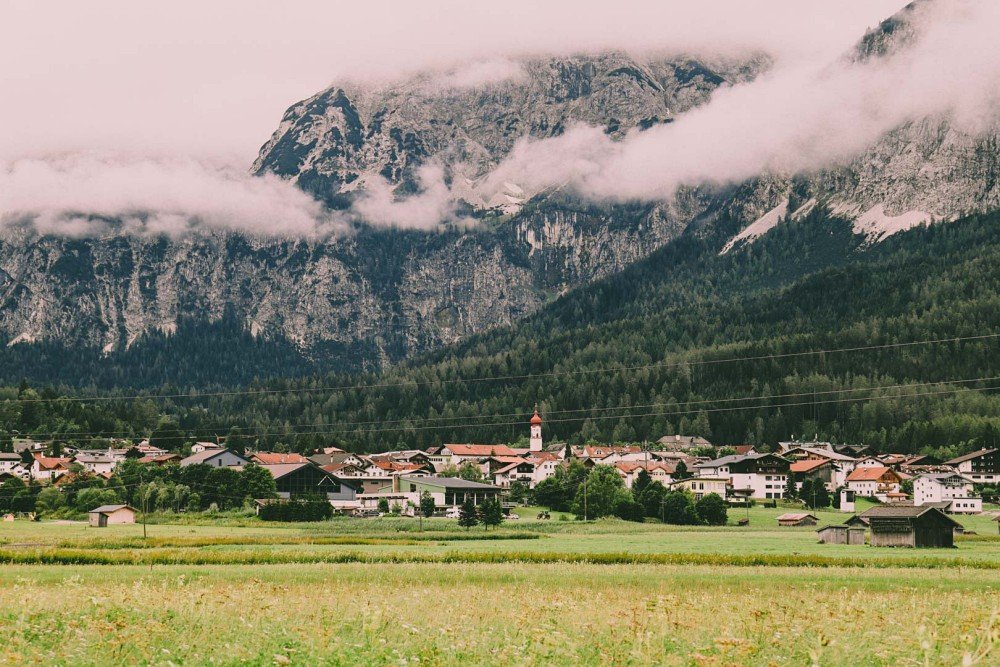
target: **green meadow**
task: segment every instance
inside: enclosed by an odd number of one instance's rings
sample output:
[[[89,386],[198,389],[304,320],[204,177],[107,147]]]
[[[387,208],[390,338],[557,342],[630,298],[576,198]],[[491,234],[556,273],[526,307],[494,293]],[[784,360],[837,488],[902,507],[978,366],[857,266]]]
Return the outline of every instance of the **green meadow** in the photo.
[[[780,528],[774,519],[785,509],[751,508],[749,527],[687,528],[616,521],[535,521],[535,513],[491,531],[459,529],[454,521],[405,519],[337,520],[314,524],[267,524],[245,516],[149,523],[144,539],[141,524],[95,529],[80,522],[0,523],[0,660],[10,664],[395,664],[549,664],[786,665],[1000,664],[1000,537],[990,516],[960,518],[972,535],[958,538],[955,549],[912,550],[817,544],[815,528]],[[842,521],[845,514],[822,512],[820,525]]]

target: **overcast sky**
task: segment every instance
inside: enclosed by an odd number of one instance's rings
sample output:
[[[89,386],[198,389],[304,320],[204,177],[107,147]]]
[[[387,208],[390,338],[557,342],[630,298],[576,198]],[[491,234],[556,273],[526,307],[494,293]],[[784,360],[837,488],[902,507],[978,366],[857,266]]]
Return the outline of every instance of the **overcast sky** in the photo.
[[[395,78],[413,70],[528,53],[560,53],[611,48],[707,53],[763,49],[789,60],[826,58],[855,42],[864,31],[905,4],[904,0],[690,0],[630,2],[603,0],[506,0],[500,3],[436,0],[378,2],[225,0],[174,0],[167,2],[4,0],[0,7],[0,160],[93,150],[141,156],[191,157],[247,166],[290,104],[342,79]]]

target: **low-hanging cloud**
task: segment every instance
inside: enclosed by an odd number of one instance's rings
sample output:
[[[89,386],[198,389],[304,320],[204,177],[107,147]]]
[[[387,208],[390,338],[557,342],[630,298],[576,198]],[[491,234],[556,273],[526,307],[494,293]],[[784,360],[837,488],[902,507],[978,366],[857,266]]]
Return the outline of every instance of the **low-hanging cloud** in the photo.
[[[947,114],[957,129],[975,133],[997,126],[1000,97],[1000,60],[995,42],[995,26],[1000,25],[1000,4],[983,0],[958,0],[950,3],[928,3],[918,13],[922,33],[917,42],[892,55],[863,62],[845,58],[826,64],[784,64],[749,84],[719,89],[707,105],[682,115],[675,123],[631,134],[621,141],[613,141],[599,127],[575,126],[558,138],[534,141],[524,139],[480,187],[488,194],[513,181],[535,193],[551,187],[567,187],[597,199],[658,199],[670,196],[678,186],[742,181],[765,172],[804,172],[849,161],[887,132],[911,120]]]
[[[273,176],[252,177],[241,170],[191,160],[136,158],[76,154],[58,158],[18,160],[0,164],[0,226],[31,224],[40,233],[79,236],[99,235],[111,231],[175,235],[195,231],[226,230],[265,236],[313,236],[345,233],[349,228],[344,220],[325,210],[321,204],[290,183]]]
[[[863,64],[839,57],[875,16],[883,17],[903,4],[903,0],[841,4],[833,14],[855,12],[853,20],[835,21],[827,3],[784,2],[756,3],[717,1],[698,4],[641,3],[621,21],[606,25],[606,3],[584,2],[577,14],[559,14],[554,3],[528,10],[539,21],[516,25],[506,20],[472,22],[493,11],[455,4],[455,21],[468,21],[467,40],[410,58],[422,45],[399,40],[413,33],[411,22],[402,20],[390,43],[347,43],[339,60],[355,64],[345,75],[363,81],[368,52],[382,54],[370,76],[383,79],[408,73],[412,67],[435,65],[441,73],[426,80],[443,87],[477,86],[524,75],[517,57],[543,54],[543,43],[557,54],[613,48],[636,51],[663,49],[708,54],[760,49],[777,54],[774,69],[750,83],[718,90],[708,104],[679,116],[675,122],[613,140],[600,128],[578,126],[551,140],[521,140],[500,166],[474,187],[485,202],[511,182],[531,193],[565,186],[593,199],[662,199],[682,185],[743,180],[768,171],[809,171],[851,159],[885,132],[908,120],[948,113],[960,127],[971,131],[996,126],[999,61],[991,29],[1000,23],[1000,4],[987,0],[954,0],[926,3],[925,31],[918,43],[896,55]],[[128,76],[88,88],[69,78],[59,96],[98,100],[129,92],[115,110],[92,104],[57,104],[50,99],[52,81],[36,91],[25,82],[43,79],[26,74],[2,84],[33,104],[5,105],[0,114],[0,223],[30,223],[45,233],[88,235],[123,228],[143,233],[177,234],[200,229],[225,229],[263,235],[300,236],[342,234],[358,223],[430,230],[456,218],[455,192],[448,190],[441,165],[428,164],[417,173],[419,193],[399,198],[389,183],[376,178],[366,183],[349,212],[332,213],[293,185],[274,177],[245,175],[239,154],[273,128],[256,106],[266,91],[280,95],[282,107],[290,102],[288,89],[268,89],[267,80],[277,76],[264,62],[243,82],[226,69],[223,87],[195,79],[200,71],[217,72],[198,63],[173,80],[152,79],[156,91],[143,89],[149,68],[138,68],[133,91]],[[183,89],[214,92],[193,105],[177,92]],[[0,52],[18,45],[18,36],[0,31]],[[812,25],[801,20],[810,11],[825,17]],[[88,75],[105,70],[82,61]],[[238,167],[218,167],[212,156]],[[142,110],[131,106],[138,99],[149,102]],[[174,48],[167,58],[173,67],[178,57]],[[53,151],[81,151],[52,158]],[[227,106],[236,99],[244,109]]]
[[[416,174],[419,193],[404,197],[396,196],[390,183],[381,177],[367,182],[360,196],[354,203],[351,210],[362,222],[376,226],[431,230],[454,218],[456,203],[445,181],[443,167],[434,161],[420,167]]]

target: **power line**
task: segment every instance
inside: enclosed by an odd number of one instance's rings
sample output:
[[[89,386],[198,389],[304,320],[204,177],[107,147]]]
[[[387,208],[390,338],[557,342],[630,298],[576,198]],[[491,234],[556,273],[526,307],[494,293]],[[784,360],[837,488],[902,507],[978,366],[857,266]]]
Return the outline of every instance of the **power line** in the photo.
[[[196,393],[152,394],[138,394],[118,396],[70,397],[27,399],[13,398],[4,400],[24,403],[47,402],[106,402],[145,399],[170,399],[268,395],[295,393],[313,393],[348,390],[375,389],[443,384],[478,383],[482,382],[539,379],[555,377],[587,375],[686,366],[700,366],[752,361],[773,360],[809,356],[893,349],[925,345],[995,339],[1000,337],[999,333],[957,337],[851,347],[714,359],[667,361],[639,365],[607,367],[569,371],[553,371],[531,374],[488,376],[432,380],[340,385],[308,388],[238,390]]]
[[[582,408],[546,411],[546,422],[559,422],[553,415],[585,413],[589,416],[596,412],[620,411],[641,408],[706,405],[725,403],[768,400],[809,396],[817,396],[923,387],[946,384],[965,384],[1000,380],[1000,376],[945,380],[829,390],[728,398],[708,399],[680,402],[665,402],[593,408]],[[523,417],[527,412],[516,412],[432,417],[409,419],[356,421],[331,424],[321,427],[341,429],[349,426],[386,425],[405,424],[409,422],[421,422],[457,421],[477,419],[497,419],[505,417]],[[58,436],[73,438],[84,436],[103,437],[129,437],[135,434],[130,431],[88,431],[82,432],[62,432],[34,433],[35,437],[51,439]],[[255,431],[249,427],[230,425],[228,431],[237,430],[239,435],[256,435]],[[313,423],[288,424],[286,428],[314,427]],[[448,428],[452,426],[475,426],[481,424],[444,424],[438,428]],[[298,431],[288,435],[308,435],[314,431]],[[368,429],[352,429],[361,432],[375,432]],[[516,425],[525,423],[518,421],[509,423]],[[612,415],[617,418],[631,415]],[[285,434],[284,431],[269,434]]]

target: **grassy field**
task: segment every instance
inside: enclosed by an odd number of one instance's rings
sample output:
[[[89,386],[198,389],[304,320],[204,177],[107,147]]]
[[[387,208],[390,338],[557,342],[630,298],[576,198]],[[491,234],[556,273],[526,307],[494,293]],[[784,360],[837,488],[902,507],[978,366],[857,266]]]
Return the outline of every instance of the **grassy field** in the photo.
[[[774,519],[783,509],[751,508],[749,527],[689,528],[619,522],[534,521],[537,510],[494,531],[459,529],[454,521],[408,519],[338,520],[316,524],[268,524],[240,518],[198,524],[149,524],[145,541],[140,525],[94,529],[79,523],[0,523],[0,659],[10,664],[475,664],[880,665],[913,664],[1000,664],[1000,537],[988,516],[961,519],[980,535],[959,539],[954,550],[910,550],[817,544],[814,529],[778,528]],[[828,512],[821,523],[841,522],[845,515]]]

